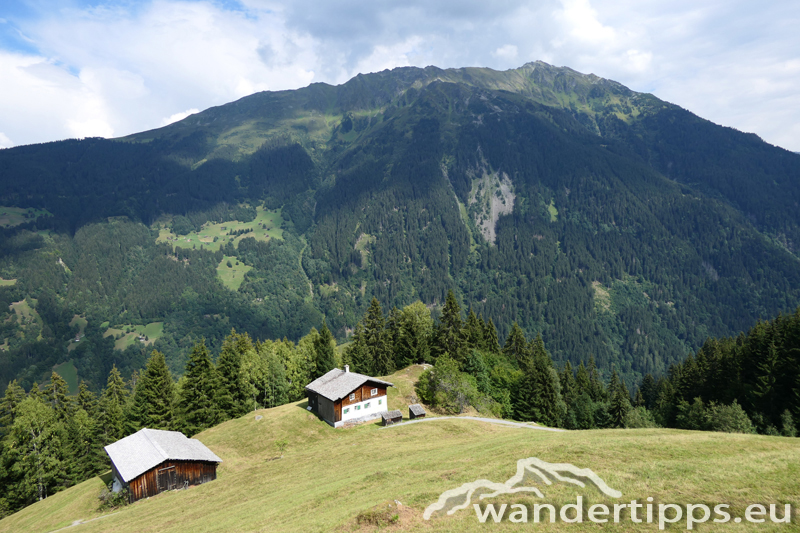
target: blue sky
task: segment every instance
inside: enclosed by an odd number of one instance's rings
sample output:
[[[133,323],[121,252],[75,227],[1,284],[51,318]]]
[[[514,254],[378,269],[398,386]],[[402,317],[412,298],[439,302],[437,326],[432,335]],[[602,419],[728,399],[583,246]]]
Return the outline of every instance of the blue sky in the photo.
[[[0,4],[0,147],[88,136],[116,137],[161,126],[198,110],[232,101],[257,91],[298,88],[313,82],[342,83],[356,74],[409,65],[450,67],[485,66],[501,70],[538,60],[619,81],[634,90],[652,93],[717,123],[758,134],[768,142],[800,152],[800,3],[793,1],[752,2],[740,0],[672,1],[594,0],[483,1],[377,0],[368,1],[190,0],[11,0]]]

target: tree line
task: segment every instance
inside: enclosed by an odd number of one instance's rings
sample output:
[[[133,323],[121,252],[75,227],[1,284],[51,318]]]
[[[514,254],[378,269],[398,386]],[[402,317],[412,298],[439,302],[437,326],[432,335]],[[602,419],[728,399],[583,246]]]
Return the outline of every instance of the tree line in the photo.
[[[109,372],[104,390],[96,396],[83,381],[76,396],[69,396],[66,382],[55,371],[45,388],[34,383],[28,393],[13,380],[0,401],[0,488],[0,512],[5,515],[106,470],[110,464],[102,448],[144,427],[180,431],[190,436],[254,409],[273,407],[303,399],[307,383],[346,363],[356,372],[383,377],[415,363],[426,366],[416,385],[417,400],[442,413],[460,414],[472,409],[484,414],[571,429],[666,427],[689,429],[797,436],[794,421],[800,407],[800,312],[761,323],[735,338],[709,339],[701,349],[657,380],[649,373],[635,386],[633,394],[614,368],[604,377],[593,357],[573,367],[570,362],[556,366],[540,334],[529,339],[515,322],[501,347],[493,320],[486,320],[469,308],[465,318],[452,290],[437,317],[421,300],[385,313],[375,297],[353,332],[351,341],[337,354],[335,339],[326,324],[294,343],[286,339],[255,341],[247,333],[230,332],[215,358],[203,340],[192,347],[182,377],[176,381],[162,353],[154,349],[142,370],[133,372],[127,382],[115,366]]]

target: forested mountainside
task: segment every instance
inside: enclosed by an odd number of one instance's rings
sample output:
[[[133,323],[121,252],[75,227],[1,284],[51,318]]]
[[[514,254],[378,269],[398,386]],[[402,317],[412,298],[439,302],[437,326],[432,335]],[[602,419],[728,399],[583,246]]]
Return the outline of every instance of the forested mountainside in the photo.
[[[316,84],[295,91],[263,92],[191,116],[170,126],[120,139],[73,140],[0,150],[0,222],[5,221],[0,249],[0,372],[3,384],[16,377],[25,388],[65,362],[97,391],[114,363],[125,375],[142,366],[152,348],[164,352],[171,371],[182,373],[189,349],[202,337],[214,351],[233,327],[260,339],[299,338],[324,320],[339,339],[347,337],[374,296],[388,309],[420,300],[437,309],[450,288],[479,315],[493,318],[503,340],[516,320],[530,337],[540,333],[555,361],[579,362],[593,356],[606,377],[613,367],[631,384],[647,373],[659,375],[700,347],[708,336],[729,336],[752,327],[758,320],[794,310],[800,302],[800,156],[762,142],[757,136],[718,126],[653,96],[634,92],[615,82],[538,62],[514,70],[406,68],[359,76],[340,86]]]

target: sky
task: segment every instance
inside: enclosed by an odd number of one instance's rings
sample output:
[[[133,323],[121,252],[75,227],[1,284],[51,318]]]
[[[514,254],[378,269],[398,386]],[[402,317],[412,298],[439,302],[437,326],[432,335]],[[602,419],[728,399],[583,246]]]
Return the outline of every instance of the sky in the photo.
[[[495,0],[361,0],[215,0],[4,0],[0,6],[0,148],[72,138],[115,137],[160,127],[202,110],[261,91],[299,88],[314,82],[341,84],[355,75],[403,66],[482,67],[505,70],[538,60],[615,80],[636,91],[652,93],[714,122],[756,134],[769,143],[800,153],[800,2],[789,0],[757,2],[738,0],[549,0],[527,1]]]

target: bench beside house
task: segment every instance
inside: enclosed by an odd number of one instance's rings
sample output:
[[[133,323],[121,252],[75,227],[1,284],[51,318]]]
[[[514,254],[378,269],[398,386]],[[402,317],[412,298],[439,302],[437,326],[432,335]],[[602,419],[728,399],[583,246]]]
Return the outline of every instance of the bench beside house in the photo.
[[[126,487],[129,491],[128,501],[132,502],[169,490],[201,484],[216,479],[216,467],[222,460],[198,440],[188,438],[180,432],[149,429],[145,428],[104,448],[111,461],[113,480],[112,491],[118,492]]]
[[[388,411],[387,396],[387,388],[394,384],[376,378],[349,371],[349,366],[345,364],[345,370],[334,369],[307,385],[305,389],[309,407],[331,426],[340,427],[347,423],[363,422],[380,417],[382,412]]]

